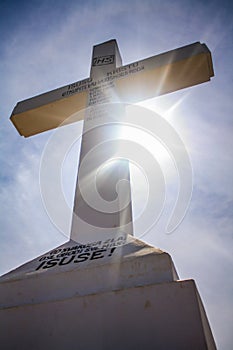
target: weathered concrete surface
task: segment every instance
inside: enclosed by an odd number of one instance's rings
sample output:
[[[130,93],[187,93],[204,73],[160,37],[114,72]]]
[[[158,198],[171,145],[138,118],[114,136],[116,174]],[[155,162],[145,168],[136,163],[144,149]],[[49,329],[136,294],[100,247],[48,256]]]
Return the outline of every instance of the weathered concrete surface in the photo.
[[[202,307],[194,282],[190,280],[186,281],[172,282],[129,288],[110,292],[93,294],[86,296],[75,296],[58,301],[24,305],[1,310],[1,325],[0,342],[4,350],[31,349],[35,350],[44,349],[64,349],[73,348],[81,350],[87,349],[126,350],[134,349],[187,350],[215,349],[214,343],[205,313]]]

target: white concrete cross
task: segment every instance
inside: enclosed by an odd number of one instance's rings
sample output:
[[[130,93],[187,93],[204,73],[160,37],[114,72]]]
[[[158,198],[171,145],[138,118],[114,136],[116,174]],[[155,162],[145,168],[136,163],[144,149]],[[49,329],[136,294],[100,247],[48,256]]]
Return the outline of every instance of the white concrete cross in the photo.
[[[89,175],[94,172],[98,171],[98,167],[114,157],[114,145],[100,154],[92,151],[96,145],[111,139],[112,125],[107,123],[114,120],[113,115],[122,115],[123,121],[124,111],[121,105],[111,103],[116,102],[122,102],[133,103],[204,82],[209,81],[213,74],[211,54],[206,45],[198,42],[155,56],[123,66],[116,40],[111,40],[93,47],[93,51],[90,77],[84,80],[76,82],[60,88],[20,102],[16,105],[11,116],[11,120],[20,134],[26,137],[57,127],[73,114],[78,112],[78,120],[84,119],[84,130],[81,148],[80,163],[89,155],[89,162],[84,171],[79,169],[74,205],[74,212],[71,233],[71,239],[81,242],[85,240],[86,242],[95,240],[101,237],[103,239],[115,234],[116,228],[120,228],[121,233],[133,234],[131,201],[130,190],[126,190],[116,194],[115,187],[119,180],[124,179],[129,180],[128,162],[118,161],[106,168],[98,179],[98,192],[109,204],[110,210],[106,212],[97,210],[87,203],[80,188],[80,182],[84,183],[84,190],[88,195]],[[98,118],[104,117],[107,124],[98,128]],[[115,207],[111,209],[112,202]],[[105,109],[100,109],[100,104]],[[84,112],[88,106],[88,112]]]

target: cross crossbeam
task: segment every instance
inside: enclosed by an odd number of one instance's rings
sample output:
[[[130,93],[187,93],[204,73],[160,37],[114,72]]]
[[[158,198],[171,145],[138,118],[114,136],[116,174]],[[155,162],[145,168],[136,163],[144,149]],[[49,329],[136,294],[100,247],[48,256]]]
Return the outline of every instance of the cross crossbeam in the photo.
[[[206,45],[197,42],[192,44],[135,62],[115,68],[111,71],[107,71],[106,76],[102,75],[101,79],[91,77],[62,87],[25,100],[18,103],[14,109],[11,116],[11,120],[20,134],[26,137],[34,135],[57,127],[73,114],[79,111],[79,118],[84,120],[84,113],[80,112],[86,108],[88,103],[88,98],[90,89],[97,88],[105,83],[114,81],[116,93],[116,101],[133,103],[171,92],[208,81],[214,75],[212,63],[211,54]],[[92,67],[106,67],[111,64],[114,57],[113,55],[101,56],[93,57]]]

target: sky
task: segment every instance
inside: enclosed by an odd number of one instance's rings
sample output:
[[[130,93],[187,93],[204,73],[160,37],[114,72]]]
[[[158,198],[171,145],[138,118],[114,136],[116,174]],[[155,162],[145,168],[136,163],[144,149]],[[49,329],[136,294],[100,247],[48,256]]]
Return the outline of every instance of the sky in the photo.
[[[232,77],[233,47],[233,23],[232,19],[233,7],[230,1],[161,1],[157,0],[131,1],[127,0],[109,1],[44,1],[9,1],[0,2],[0,30],[1,34],[0,53],[1,68],[0,139],[0,165],[1,241],[0,270],[1,275],[65,242],[68,238],[56,229],[48,217],[41,198],[39,181],[40,163],[44,148],[54,131],[50,131],[27,139],[19,136],[9,119],[12,111],[17,102],[36,95],[85,78],[89,76],[92,46],[113,38],[117,39],[124,65],[126,64],[198,41],[206,43],[212,54],[215,75],[209,82],[146,101],[140,105],[158,113],[167,121],[183,140],[191,161],[193,173],[193,188],[191,200],[186,214],[182,222],[172,234],[167,234],[165,229],[176,198],[178,183],[173,164],[167,159],[163,168],[168,190],[163,212],[156,224],[145,234],[140,231],[140,224],[135,225],[135,236],[170,253],[181,279],[194,278],[205,307],[218,349],[230,350],[233,343],[232,327],[233,321],[232,237],[233,225],[233,163],[232,159],[233,139]],[[64,163],[64,183],[67,199],[72,207],[77,164],[75,158],[79,148],[78,143]],[[134,216],[139,211],[144,200],[145,189],[136,170],[132,184]]]

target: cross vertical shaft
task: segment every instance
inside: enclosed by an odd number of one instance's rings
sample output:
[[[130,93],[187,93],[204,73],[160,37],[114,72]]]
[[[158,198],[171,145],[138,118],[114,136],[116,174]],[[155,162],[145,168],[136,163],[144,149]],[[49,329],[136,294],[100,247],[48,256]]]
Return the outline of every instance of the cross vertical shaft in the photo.
[[[118,234],[133,234],[131,196],[129,186],[129,164],[127,160],[113,160],[116,152],[117,143],[113,141],[119,134],[122,126],[118,124],[124,119],[124,108],[119,104],[114,104],[118,101],[114,81],[98,84],[107,74],[123,64],[121,58],[115,39],[107,42],[93,47],[92,62],[90,76],[92,83],[89,93],[88,100],[88,109],[85,115],[81,148],[79,169],[75,194],[74,209],[71,232],[71,239],[83,243],[103,239],[113,238]],[[96,194],[91,187],[95,187],[99,194],[102,198],[98,202],[104,201],[102,206],[98,204],[96,208],[93,204]],[[118,185],[121,180],[128,180],[128,187],[126,191],[119,189]],[[88,164],[83,166],[85,159],[88,159]],[[115,203],[114,208],[110,205]],[[118,138],[118,145],[120,141]]]

